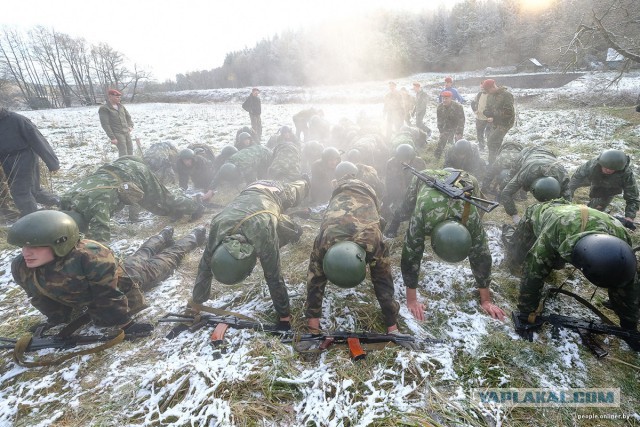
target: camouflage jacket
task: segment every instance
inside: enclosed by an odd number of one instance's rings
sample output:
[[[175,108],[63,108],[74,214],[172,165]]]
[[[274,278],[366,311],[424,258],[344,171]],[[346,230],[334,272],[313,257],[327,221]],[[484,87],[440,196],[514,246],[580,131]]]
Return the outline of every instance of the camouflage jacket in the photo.
[[[321,317],[321,310],[326,281],[322,267],[322,261],[327,250],[336,243],[350,240],[365,249],[366,255],[366,262],[369,266],[376,296],[381,306],[386,326],[391,326],[396,324],[399,307],[394,298],[394,288],[387,248],[382,236],[379,209],[379,201],[371,187],[358,179],[347,178],[339,181],[323,217],[319,233],[315,240],[310,262],[307,287],[306,317]]]
[[[203,156],[196,154],[192,162],[192,167],[187,167],[179,158],[176,162],[176,170],[178,175],[180,188],[185,190],[188,188],[189,180],[192,180],[194,188],[199,189],[208,189],[217,171],[212,162]]]
[[[510,171],[514,168],[523,149],[523,146],[517,143],[509,142],[505,142],[501,147],[496,158],[487,171],[484,182],[488,185],[499,175],[501,171],[506,170]]]
[[[569,185],[569,191],[573,194],[578,187],[591,186],[589,198],[604,198],[611,197],[617,194],[623,193],[623,197],[626,202],[625,217],[631,218],[635,218],[637,212],[640,207],[640,200],[637,186],[633,171],[630,163],[630,159],[627,155],[627,162],[624,169],[609,175],[602,173],[602,169],[597,159],[593,159],[582,165],[577,169],[571,178]]]
[[[175,183],[175,170],[178,157],[178,151],[172,143],[168,142],[160,142],[153,144],[144,151],[143,155],[143,159],[153,173],[166,185]]]
[[[618,237],[631,245],[631,240],[625,228],[616,220],[606,213],[580,205],[573,204],[563,199],[558,199],[529,206],[517,227],[513,236],[513,245],[517,253],[513,258],[513,262],[520,263],[524,260],[523,270],[524,276],[521,286],[519,301],[519,309],[527,313],[536,309],[540,300],[544,281],[554,267],[557,268],[565,262],[571,262],[573,249],[580,238],[593,233],[602,233]],[[637,321],[637,297],[635,297],[635,308],[623,308],[623,315]],[[631,283],[628,287],[635,288],[636,294],[638,286]]]
[[[288,316],[290,312],[288,296],[284,280],[281,274],[279,248],[288,242],[281,240],[279,229],[284,225],[288,226],[294,222],[282,213],[288,208],[299,204],[307,190],[305,181],[283,184],[273,181],[257,181],[248,186],[228,205],[212,219],[208,241],[198,267],[193,297],[195,302],[204,302],[209,298],[213,274],[211,270],[211,260],[214,252],[226,237],[235,234],[241,234],[254,248],[263,270],[264,276],[272,297],[275,310],[281,317]]]
[[[116,212],[122,209],[124,205],[118,194],[118,189],[123,182],[130,182],[136,185],[145,193],[139,205],[154,214],[164,216],[173,215],[192,214],[197,210],[198,204],[194,201],[183,196],[173,195],[158,179],[150,170],[143,160],[134,156],[123,156],[112,162],[102,166],[93,173],[81,179],[66,193],[61,198],[61,209],[66,210],[72,210],[80,213],[88,226],[88,236],[95,240],[105,242],[110,240],[110,218]]]
[[[265,178],[273,156],[271,150],[264,146],[259,144],[254,144],[247,148],[241,150],[231,156],[226,162],[234,164],[243,176],[245,182],[249,183],[259,179]]]
[[[417,116],[426,114],[427,102],[428,97],[426,93],[422,88],[416,93],[415,100],[415,105],[413,110],[413,114]]]
[[[81,240],[71,252],[63,257],[57,257],[51,262],[36,268],[28,268],[21,254],[13,260],[11,268],[14,279],[25,291],[30,299],[31,304],[47,317],[50,322],[55,324],[69,322],[73,309],[81,310],[86,308],[94,323],[99,326],[112,326],[126,324],[130,319],[128,312],[128,302],[125,294],[118,289],[118,280],[124,273],[110,249],[97,242],[89,240]]]
[[[358,168],[358,172],[355,177],[356,179],[361,181],[365,183],[371,187],[375,192],[376,196],[380,199],[384,198],[385,192],[385,186],[383,182],[379,179],[376,169],[374,167],[361,163],[357,163],[356,166]]]
[[[507,183],[500,195],[500,200],[508,216],[517,214],[517,209],[513,198],[517,191],[521,189],[529,191],[534,182],[539,178],[546,177],[553,177],[560,183],[561,189],[561,196],[568,200],[572,198],[569,189],[569,177],[567,172],[562,164],[553,153],[543,148],[535,147],[530,147],[522,150],[512,170],[513,174],[511,180]]]
[[[463,134],[465,123],[465,117],[462,105],[456,102],[452,102],[449,106],[440,103],[437,108],[437,124],[438,130],[442,133],[453,133],[457,135]]]
[[[506,87],[499,87],[496,92],[488,95],[487,104],[485,110],[482,112],[485,116],[493,118],[493,125],[502,127],[511,128],[515,122],[515,115],[514,98],[512,94],[508,91]],[[490,112],[490,115],[487,115],[486,112]]]
[[[470,152],[466,152],[461,155],[458,153],[455,145],[449,148],[446,153],[443,168],[452,168],[466,171],[479,179],[484,177],[486,170],[486,163],[480,156],[479,150],[477,144],[472,143],[471,146]]]
[[[433,229],[438,223],[448,220],[462,221],[465,202],[451,198],[414,177],[408,190],[406,198],[402,205],[405,210],[407,206],[414,206],[405,238],[401,260],[401,269],[405,285],[409,288],[417,288],[421,262],[425,247],[425,239],[430,236]],[[470,233],[472,240],[472,245],[469,256],[470,265],[478,288],[487,288],[490,284],[492,258],[488,246],[487,237],[478,212],[474,205],[470,205],[468,218],[465,225]],[[451,172],[442,170],[425,170],[426,174],[442,179],[446,178]],[[469,177],[459,180],[457,185],[462,187],[473,182]]]
[[[270,179],[284,181],[284,182],[293,181],[301,178],[301,155],[299,147],[299,144],[292,142],[280,142],[273,148],[273,159],[267,171],[267,177]]]
[[[124,105],[118,103],[118,109],[115,109],[109,102],[99,107],[99,116],[101,125],[110,140],[116,139],[116,134],[129,134],[129,127],[133,128],[133,122],[129,113]]]

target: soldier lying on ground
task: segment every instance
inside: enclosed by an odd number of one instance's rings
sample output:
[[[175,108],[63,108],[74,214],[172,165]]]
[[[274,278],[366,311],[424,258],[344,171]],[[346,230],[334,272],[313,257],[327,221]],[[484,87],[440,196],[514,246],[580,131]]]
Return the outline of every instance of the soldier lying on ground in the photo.
[[[110,219],[112,215],[122,209],[126,205],[139,205],[143,208],[157,215],[177,218],[183,215],[191,215],[191,220],[195,220],[201,217],[204,212],[204,207],[196,201],[186,197],[173,195],[158,179],[140,158],[133,156],[123,156],[112,162],[102,166],[93,173],[79,180],[72,189],[62,196],[61,209],[68,211],[73,211],[82,232],[86,231],[87,237],[103,242],[110,241]]]
[[[131,316],[147,306],[142,292],[150,289],[169,277],[187,253],[204,243],[206,234],[205,226],[199,226],[188,235],[173,242],[173,228],[168,227],[149,239],[131,256],[119,263],[110,249],[95,241],[80,238],[78,227],[71,217],[61,212],[43,210],[27,215],[19,220],[10,228],[7,238],[9,243],[22,247],[22,253],[14,259],[11,266],[13,278],[26,292],[32,305],[48,318],[45,326],[50,327],[71,321],[72,312],[86,310],[96,326],[116,326],[130,333],[143,332],[153,329],[152,325],[134,322]]]

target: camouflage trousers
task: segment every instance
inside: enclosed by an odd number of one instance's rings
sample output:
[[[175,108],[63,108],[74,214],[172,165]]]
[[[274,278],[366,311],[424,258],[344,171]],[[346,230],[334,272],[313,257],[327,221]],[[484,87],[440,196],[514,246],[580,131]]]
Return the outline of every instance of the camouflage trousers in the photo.
[[[386,327],[396,325],[399,308],[399,304],[394,298],[394,285],[391,273],[391,267],[388,256],[388,249],[382,240],[382,236],[378,229],[379,239],[379,244],[375,245],[375,252],[370,251],[371,245],[364,245],[355,238],[347,240],[354,241],[367,249],[366,260],[369,268],[375,294],[381,308]],[[305,317],[310,318],[320,318],[322,313],[322,303],[327,282],[327,278],[323,269],[323,260],[328,249],[339,240],[332,239],[324,239],[321,232],[315,241],[313,250],[310,257],[309,268],[307,279],[307,300],[305,306]]]
[[[187,253],[197,248],[196,236],[191,233],[174,242],[168,242],[160,235],[151,236],[135,253],[124,260],[123,267],[125,274],[118,279],[118,287],[127,297],[129,304],[129,309],[132,314],[146,307],[143,291],[148,291],[170,276],[177,267]]]
[[[440,134],[438,144],[434,154],[437,159],[439,159],[445,147],[449,143],[455,143],[455,135],[453,131],[441,131]]]
[[[504,138],[510,129],[510,127],[493,125],[490,129],[486,142],[488,150],[488,163],[490,167],[495,160],[499,152],[503,142]]]

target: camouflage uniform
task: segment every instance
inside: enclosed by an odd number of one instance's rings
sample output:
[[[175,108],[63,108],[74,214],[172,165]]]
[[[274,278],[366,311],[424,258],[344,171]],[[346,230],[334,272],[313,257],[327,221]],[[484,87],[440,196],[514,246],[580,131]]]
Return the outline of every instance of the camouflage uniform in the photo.
[[[449,106],[442,104],[438,105],[437,110],[437,125],[440,135],[438,145],[434,154],[436,158],[440,157],[445,147],[448,142],[455,142],[455,137],[463,135],[465,123],[465,117],[462,105],[456,102],[452,102]]]
[[[614,196],[623,192],[623,197],[626,202],[625,217],[633,219],[640,208],[640,200],[637,186],[632,168],[630,164],[630,159],[627,155],[627,162],[624,169],[613,173],[609,175],[602,173],[602,169],[597,159],[593,159],[582,165],[575,171],[569,183],[569,190],[572,196],[577,188],[590,185],[591,186],[589,195],[590,199],[588,206],[599,210],[604,210],[611,202]]]
[[[261,179],[265,177],[272,160],[272,151],[261,145],[253,145],[245,149],[239,151],[231,156],[226,162],[229,163],[234,164],[241,173],[246,183],[254,182],[257,179]]]
[[[386,161],[389,157],[389,151],[381,135],[377,134],[368,134],[357,138],[347,146],[347,150],[356,149],[360,153],[359,160],[360,162],[373,167],[380,173],[384,172],[384,166]]]
[[[396,157],[392,157],[387,163],[386,167],[385,182],[386,192],[383,201],[383,216],[390,219],[392,210],[398,209],[404,199],[405,194],[411,182],[413,176],[409,170],[404,169],[401,162]],[[427,168],[426,163],[420,157],[416,157],[408,164],[414,168],[421,171]]]
[[[386,327],[396,325],[399,305],[394,298],[394,287],[388,255],[388,248],[384,242],[381,231],[378,200],[372,188],[363,182],[355,179],[346,179],[340,181],[334,191],[320,227],[310,258],[307,280],[307,300],[305,306],[305,317],[310,318],[321,318],[322,305],[327,279],[323,270],[323,259],[328,249],[337,242],[352,241],[366,250],[366,261],[369,266],[372,281],[377,299],[381,307]]]
[[[401,259],[401,267],[404,283],[408,288],[417,288],[421,262],[425,246],[425,237],[430,236],[434,227],[439,223],[446,220],[452,220],[463,223],[470,233],[472,240],[472,244],[469,256],[470,265],[478,288],[489,288],[490,282],[492,257],[489,251],[486,233],[482,225],[481,218],[475,206],[470,204],[466,223],[463,221],[465,202],[451,198],[414,177],[408,191],[402,209],[405,210],[410,207],[414,207],[407,232],[405,236]],[[441,179],[448,177],[451,172],[440,170],[426,170],[426,174]],[[473,182],[468,175],[459,180],[457,185],[462,187]]]
[[[196,237],[191,233],[169,246],[165,238],[159,235],[151,237],[132,255],[126,258],[123,263],[119,262],[109,248],[95,241],[83,239],[65,257],[57,257],[51,262],[37,268],[27,268],[22,255],[18,255],[13,261],[11,267],[14,280],[24,289],[30,299],[31,304],[47,317],[49,323],[54,324],[69,322],[74,309],[80,311],[86,308],[93,322],[99,326],[113,326],[127,324],[131,319],[130,315],[146,307],[142,292],[150,289],[170,276],[186,254],[197,246]]]
[[[323,160],[319,159],[312,164],[311,169],[311,178],[310,199],[312,203],[319,204],[326,203],[330,198],[333,190],[331,184],[334,177],[335,170],[328,168]]]
[[[198,272],[193,292],[193,300],[199,304],[210,298],[212,280],[211,261],[214,252],[225,238],[238,235],[237,241],[243,239],[253,246],[262,267],[265,279],[276,311],[280,317],[290,316],[289,296],[281,273],[279,248],[296,239],[290,231],[299,227],[287,216],[283,214],[286,209],[298,205],[308,190],[305,180],[285,184],[274,181],[257,181],[248,186],[226,207],[212,219],[208,241],[198,267]]]
[[[509,262],[513,265],[523,265],[524,277],[521,281],[518,308],[522,313],[530,313],[538,308],[545,279],[553,269],[563,268],[565,262],[571,262],[573,248],[580,239],[586,235],[594,233],[602,233],[618,237],[631,245],[631,240],[625,229],[617,220],[605,213],[580,205],[576,205],[562,199],[557,199],[549,202],[536,204],[529,207],[512,235],[506,238],[507,250],[509,254]],[[640,294],[640,284],[636,279],[621,287],[608,289],[609,297],[617,315],[634,326],[638,320],[638,301]]]
[[[117,140],[117,147],[119,152],[119,156],[133,155],[133,145],[129,128],[133,128],[133,123],[130,115],[124,105],[119,102],[117,110],[108,102],[101,106],[98,111],[101,125],[110,140]]]
[[[127,202],[120,201],[119,191],[122,184],[128,182],[135,184],[144,192],[144,197],[138,202],[141,207],[157,215],[164,216],[192,215],[200,209],[200,205],[195,201],[186,197],[173,195],[157,178],[140,158],[132,156],[123,156],[111,163],[105,164],[93,173],[78,181],[72,189],[62,196],[61,205],[62,210],[72,210],[81,214],[88,227],[88,237],[95,240],[105,242],[110,240],[110,219],[112,215],[122,209]]]
[[[273,159],[267,171],[267,177],[270,179],[282,181],[293,181],[301,178],[301,155],[299,147],[297,143],[287,141],[278,143],[273,150]]]
[[[309,140],[308,135],[309,127],[308,129],[308,124],[312,116],[319,115],[323,110],[313,108],[309,108],[300,111],[292,116],[292,119],[294,123],[296,132],[296,138],[300,139],[301,134],[305,134],[303,140],[305,141]]]
[[[160,142],[151,145],[143,154],[143,158],[148,167],[164,185],[168,185],[176,183],[176,174],[174,170],[178,156],[178,151],[172,143],[168,142]]]
[[[518,214],[513,197],[521,188],[529,192],[531,187],[536,180],[543,177],[552,177],[556,179],[561,187],[561,196],[568,200],[572,199],[569,189],[569,179],[567,171],[553,153],[543,148],[535,147],[530,147],[522,151],[513,168],[513,175],[500,194],[500,200],[507,214],[511,216]]]
[[[517,143],[509,142],[502,145],[497,156],[494,161],[489,167],[483,181],[482,188],[488,190],[491,186],[494,180],[498,178],[503,170],[511,171],[515,166],[522,150],[523,150],[523,146]],[[502,190],[508,181],[501,183],[496,181],[498,192]]]
[[[477,145],[471,142],[469,151],[463,150],[459,150],[455,145],[448,149],[445,158],[443,168],[452,168],[466,171],[473,175],[478,179],[482,179],[484,177],[486,170],[486,163],[480,156],[479,150]]]
[[[191,167],[187,167],[181,159],[176,160],[176,170],[178,175],[180,188],[187,190],[190,179],[193,183],[193,187],[197,189],[207,189],[209,188],[217,170],[215,168],[212,162],[208,159],[201,155],[196,154],[192,160]]]
[[[497,91],[488,95],[486,107],[482,114],[493,119],[490,125],[490,132],[487,138],[488,156],[488,162],[491,166],[496,156],[500,149],[504,138],[507,133],[513,126],[515,122],[515,117],[514,96],[504,87],[498,87]]]

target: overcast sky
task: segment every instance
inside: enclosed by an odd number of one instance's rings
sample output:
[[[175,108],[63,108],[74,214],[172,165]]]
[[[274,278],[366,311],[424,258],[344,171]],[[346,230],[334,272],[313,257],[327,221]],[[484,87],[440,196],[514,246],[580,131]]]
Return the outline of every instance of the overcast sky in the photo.
[[[174,79],[176,74],[220,67],[227,52],[254,46],[256,42],[288,29],[295,30],[303,26],[313,25],[338,16],[347,16],[370,11],[379,8],[398,8],[418,11],[444,4],[451,6],[460,0],[234,0],[230,1],[206,0],[4,0],[0,17],[0,24],[26,30],[39,24],[76,37],[84,37],[90,44],[105,42],[145,69],[151,70],[156,80]]]

